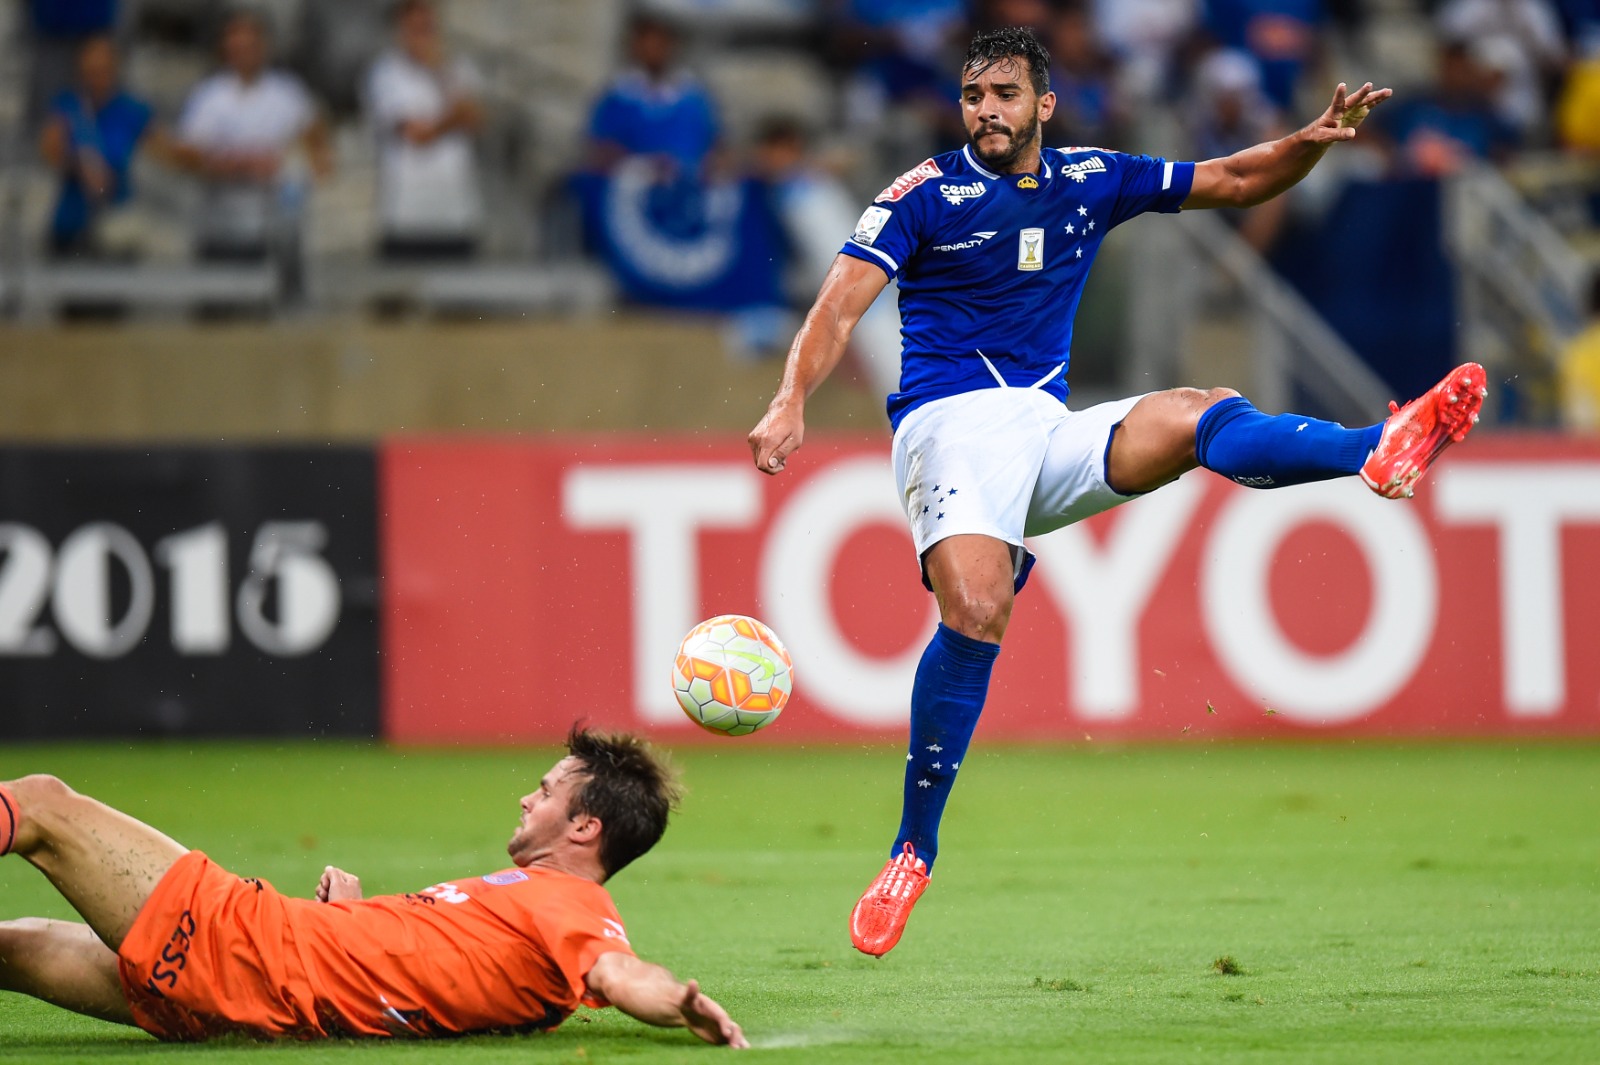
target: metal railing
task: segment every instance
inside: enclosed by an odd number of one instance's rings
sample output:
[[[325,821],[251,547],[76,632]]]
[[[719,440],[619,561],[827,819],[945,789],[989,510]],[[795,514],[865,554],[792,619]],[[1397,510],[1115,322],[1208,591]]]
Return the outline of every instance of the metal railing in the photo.
[[[1592,266],[1494,169],[1481,165],[1465,171],[1448,182],[1445,191],[1445,228],[1447,249],[1459,274],[1460,350],[1477,361],[1513,372],[1524,369],[1553,371],[1563,344],[1578,332],[1584,321],[1584,294]]]
[[[1208,303],[1223,294],[1237,310],[1249,348],[1249,380],[1236,383],[1264,410],[1287,410],[1309,399],[1326,416],[1353,424],[1365,423],[1384,410],[1391,395],[1389,387],[1282,277],[1218,216],[1204,212],[1187,212],[1175,219],[1143,227],[1135,267],[1138,273],[1131,331],[1132,348],[1128,384],[1136,390],[1176,383],[1179,352],[1186,326],[1206,313]]]

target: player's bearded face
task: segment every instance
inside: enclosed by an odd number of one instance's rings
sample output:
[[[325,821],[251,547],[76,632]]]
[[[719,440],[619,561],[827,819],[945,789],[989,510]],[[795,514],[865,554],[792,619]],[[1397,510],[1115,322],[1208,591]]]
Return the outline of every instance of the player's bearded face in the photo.
[[[1043,102],[1032,90],[1027,63],[1009,58],[969,68],[963,72],[962,104],[964,122],[974,153],[989,167],[1005,172],[1039,140]]]
[[[998,122],[987,122],[976,131],[968,133],[974,149],[981,160],[994,169],[1004,172],[1039,136],[1040,122],[1036,111],[1014,130]]]

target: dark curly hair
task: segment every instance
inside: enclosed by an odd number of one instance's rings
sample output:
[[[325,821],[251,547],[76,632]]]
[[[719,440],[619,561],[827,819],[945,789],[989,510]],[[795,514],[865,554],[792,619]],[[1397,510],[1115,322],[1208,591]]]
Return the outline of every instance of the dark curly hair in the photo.
[[[1005,27],[979,32],[972,38],[962,66],[963,74],[976,77],[1001,60],[1009,58],[1021,58],[1027,61],[1031,84],[1037,96],[1041,97],[1050,91],[1049,80],[1050,54],[1033,29],[1026,27]]]
[[[585,779],[573,791],[568,816],[591,815],[602,823],[599,860],[608,878],[646,852],[664,835],[670,813],[677,807],[682,791],[672,767],[641,738],[622,733],[608,734],[584,728],[581,723],[573,725],[565,741],[569,754],[580,762]]]

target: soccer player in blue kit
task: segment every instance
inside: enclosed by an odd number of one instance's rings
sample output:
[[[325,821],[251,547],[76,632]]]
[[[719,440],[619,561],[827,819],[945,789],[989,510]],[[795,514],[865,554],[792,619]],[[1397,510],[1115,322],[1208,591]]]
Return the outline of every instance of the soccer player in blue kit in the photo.
[[[758,469],[774,476],[803,441],[803,403],[840,360],[855,324],[892,277],[899,281],[903,342],[901,389],[888,397],[894,471],[927,585],[937,598],[941,621],[920,662],[913,686],[902,822],[888,862],[851,913],[854,947],[879,957],[896,945],[936,858],[939,821],[982,708],[1012,606],[1033,561],[1023,538],[1060,528],[1165,485],[1198,465],[1250,487],[1271,488],[1355,474],[1386,498],[1405,497],[1443,448],[1466,437],[1486,393],[1485,372],[1474,363],[1457,367],[1431,391],[1374,425],[1353,429],[1309,417],[1263,414],[1231,388],[1177,388],[1070,411],[1065,403],[1072,323],[1089,267],[1111,228],[1145,211],[1252,206],[1279,195],[1304,177],[1332,145],[1352,139],[1369,111],[1391,96],[1390,89],[1336,87],[1328,110],[1297,133],[1218,159],[1181,163],[1089,147],[1043,149],[1040,129],[1056,105],[1048,84],[1049,56],[1030,29],[1000,29],[975,36],[963,64],[960,104],[970,142],[961,150],[925,160],[880,192],[835,260],[790,350],[780,388],[748,440]]]

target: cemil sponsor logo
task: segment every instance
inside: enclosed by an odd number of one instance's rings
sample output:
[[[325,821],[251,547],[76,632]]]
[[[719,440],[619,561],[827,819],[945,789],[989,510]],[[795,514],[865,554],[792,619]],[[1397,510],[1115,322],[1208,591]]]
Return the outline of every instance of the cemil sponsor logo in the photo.
[[[874,203],[889,201],[898,201],[918,185],[932,178],[942,177],[943,173],[931,157],[903,174],[875,197]]]
[[[971,234],[970,239],[941,245],[933,246],[934,251],[958,251],[980,246],[986,241],[994,236],[997,231],[979,231]]]
[[[940,193],[951,205],[956,206],[968,199],[974,199],[983,195],[986,191],[986,186],[981,183],[973,183],[969,184],[940,184],[939,189]]]
[[[1107,166],[1104,158],[1096,155],[1086,160],[1062,164],[1061,171],[1063,175],[1078,183],[1083,183],[1089,175],[1106,172]]]

